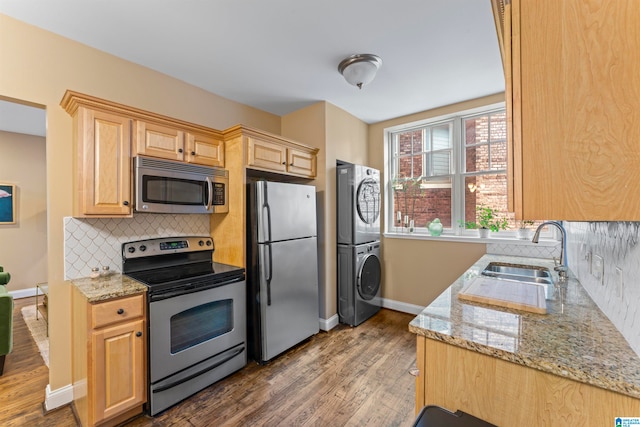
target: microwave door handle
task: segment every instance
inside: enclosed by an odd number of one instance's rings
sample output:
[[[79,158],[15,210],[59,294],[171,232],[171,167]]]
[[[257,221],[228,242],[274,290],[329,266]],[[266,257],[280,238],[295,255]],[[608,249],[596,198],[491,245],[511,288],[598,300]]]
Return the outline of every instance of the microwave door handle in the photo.
[[[207,189],[207,199],[206,208],[208,212],[212,209],[213,199],[213,187],[211,178],[208,176],[206,177]]]

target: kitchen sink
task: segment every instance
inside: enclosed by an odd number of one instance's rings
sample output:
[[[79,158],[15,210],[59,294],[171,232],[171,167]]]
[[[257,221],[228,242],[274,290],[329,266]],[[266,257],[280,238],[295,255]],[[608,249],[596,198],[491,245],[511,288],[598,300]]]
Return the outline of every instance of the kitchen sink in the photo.
[[[490,262],[482,272],[482,275],[498,278],[518,281],[536,284],[553,284],[553,281],[551,273],[549,269],[545,267],[495,262]]]

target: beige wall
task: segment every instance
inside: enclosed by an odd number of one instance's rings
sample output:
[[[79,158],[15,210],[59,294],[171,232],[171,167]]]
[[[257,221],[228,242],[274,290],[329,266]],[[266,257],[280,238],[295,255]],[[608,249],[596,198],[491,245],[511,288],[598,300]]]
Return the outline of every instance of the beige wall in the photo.
[[[48,280],[50,287],[50,335],[51,355],[50,386],[53,391],[71,383],[70,348],[70,289],[63,279],[63,218],[72,214],[72,118],[58,106],[64,92],[69,89],[161,114],[222,130],[239,123],[296,139],[304,143],[321,149],[316,184],[320,193],[320,206],[328,214],[322,219],[321,232],[323,282],[321,316],[326,319],[336,313],[335,254],[335,164],[337,159],[357,163],[363,163],[384,170],[383,128],[394,124],[421,119],[460,108],[471,108],[476,101],[369,126],[339,108],[324,102],[316,104],[282,118],[233,102],[177,80],[34,27],[0,14],[0,96],[23,100],[47,109],[46,163],[48,234],[47,252]],[[414,304],[426,304],[433,293],[420,291],[425,273],[429,273],[428,288],[433,289],[449,284],[456,271],[463,271],[484,249],[484,245],[452,244],[451,249],[443,250],[440,242],[385,239],[383,245],[384,279],[384,297]],[[412,257],[419,261],[420,269],[410,268],[406,261]],[[503,97],[497,96],[485,103],[499,102]]]
[[[0,96],[26,101],[47,108],[46,164],[48,229],[47,261],[50,290],[50,389],[54,391],[71,383],[70,339],[70,289],[63,279],[63,217],[72,215],[72,119],[59,105],[65,91],[69,89],[221,130],[240,123],[275,133],[280,133],[280,118],[209,93],[180,81],[34,27],[0,14]]]
[[[0,246],[0,263],[12,276],[8,289],[12,292],[35,287],[36,283],[47,281],[47,211],[45,138],[36,136],[0,131],[0,183],[16,185],[16,192],[14,198],[16,205],[16,224],[0,225],[0,235],[3,242]]]
[[[336,260],[337,256],[336,229],[336,181],[335,177],[336,159],[356,163],[366,163],[368,150],[367,143],[368,128],[366,124],[345,111],[327,102],[320,102],[311,106],[282,117],[282,131],[283,135],[320,149],[318,160],[318,175],[314,183],[318,192],[320,252],[319,256],[320,280],[320,317],[327,320],[337,313],[337,285]]]
[[[482,255],[486,252],[486,245],[478,243],[463,243],[405,239],[386,237],[382,241],[383,277],[383,298],[420,306],[426,306]],[[386,159],[386,148],[384,142],[384,129],[402,124],[423,120],[504,101],[504,93],[468,101],[378,123],[369,126],[369,165],[381,170],[383,183],[385,178],[384,172]],[[383,211],[381,220],[383,225],[385,220]]]

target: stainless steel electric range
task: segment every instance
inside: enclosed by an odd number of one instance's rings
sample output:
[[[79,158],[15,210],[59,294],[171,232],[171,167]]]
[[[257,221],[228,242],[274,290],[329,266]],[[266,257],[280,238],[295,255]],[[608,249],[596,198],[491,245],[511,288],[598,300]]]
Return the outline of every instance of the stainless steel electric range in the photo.
[[[246,365],[246,299],[245,272],[243,268],[213,262],[214,242],[209,236],[175,237],[150,239],[130,242],[122,244],[123,274],[141,282],[147,286],[148,324],[149,414],[155,415],[189,396],[240,369]]]

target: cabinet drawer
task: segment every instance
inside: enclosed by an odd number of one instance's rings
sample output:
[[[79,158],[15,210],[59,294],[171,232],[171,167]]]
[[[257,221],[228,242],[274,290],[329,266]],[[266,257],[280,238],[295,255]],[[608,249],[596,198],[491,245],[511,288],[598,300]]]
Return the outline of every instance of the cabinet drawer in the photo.
[[[144,313],[144,294],[134,296],[95,304],[91,308],[91,320],[93,329],[99,328],[108,325],[135,318],[142,317]]]

